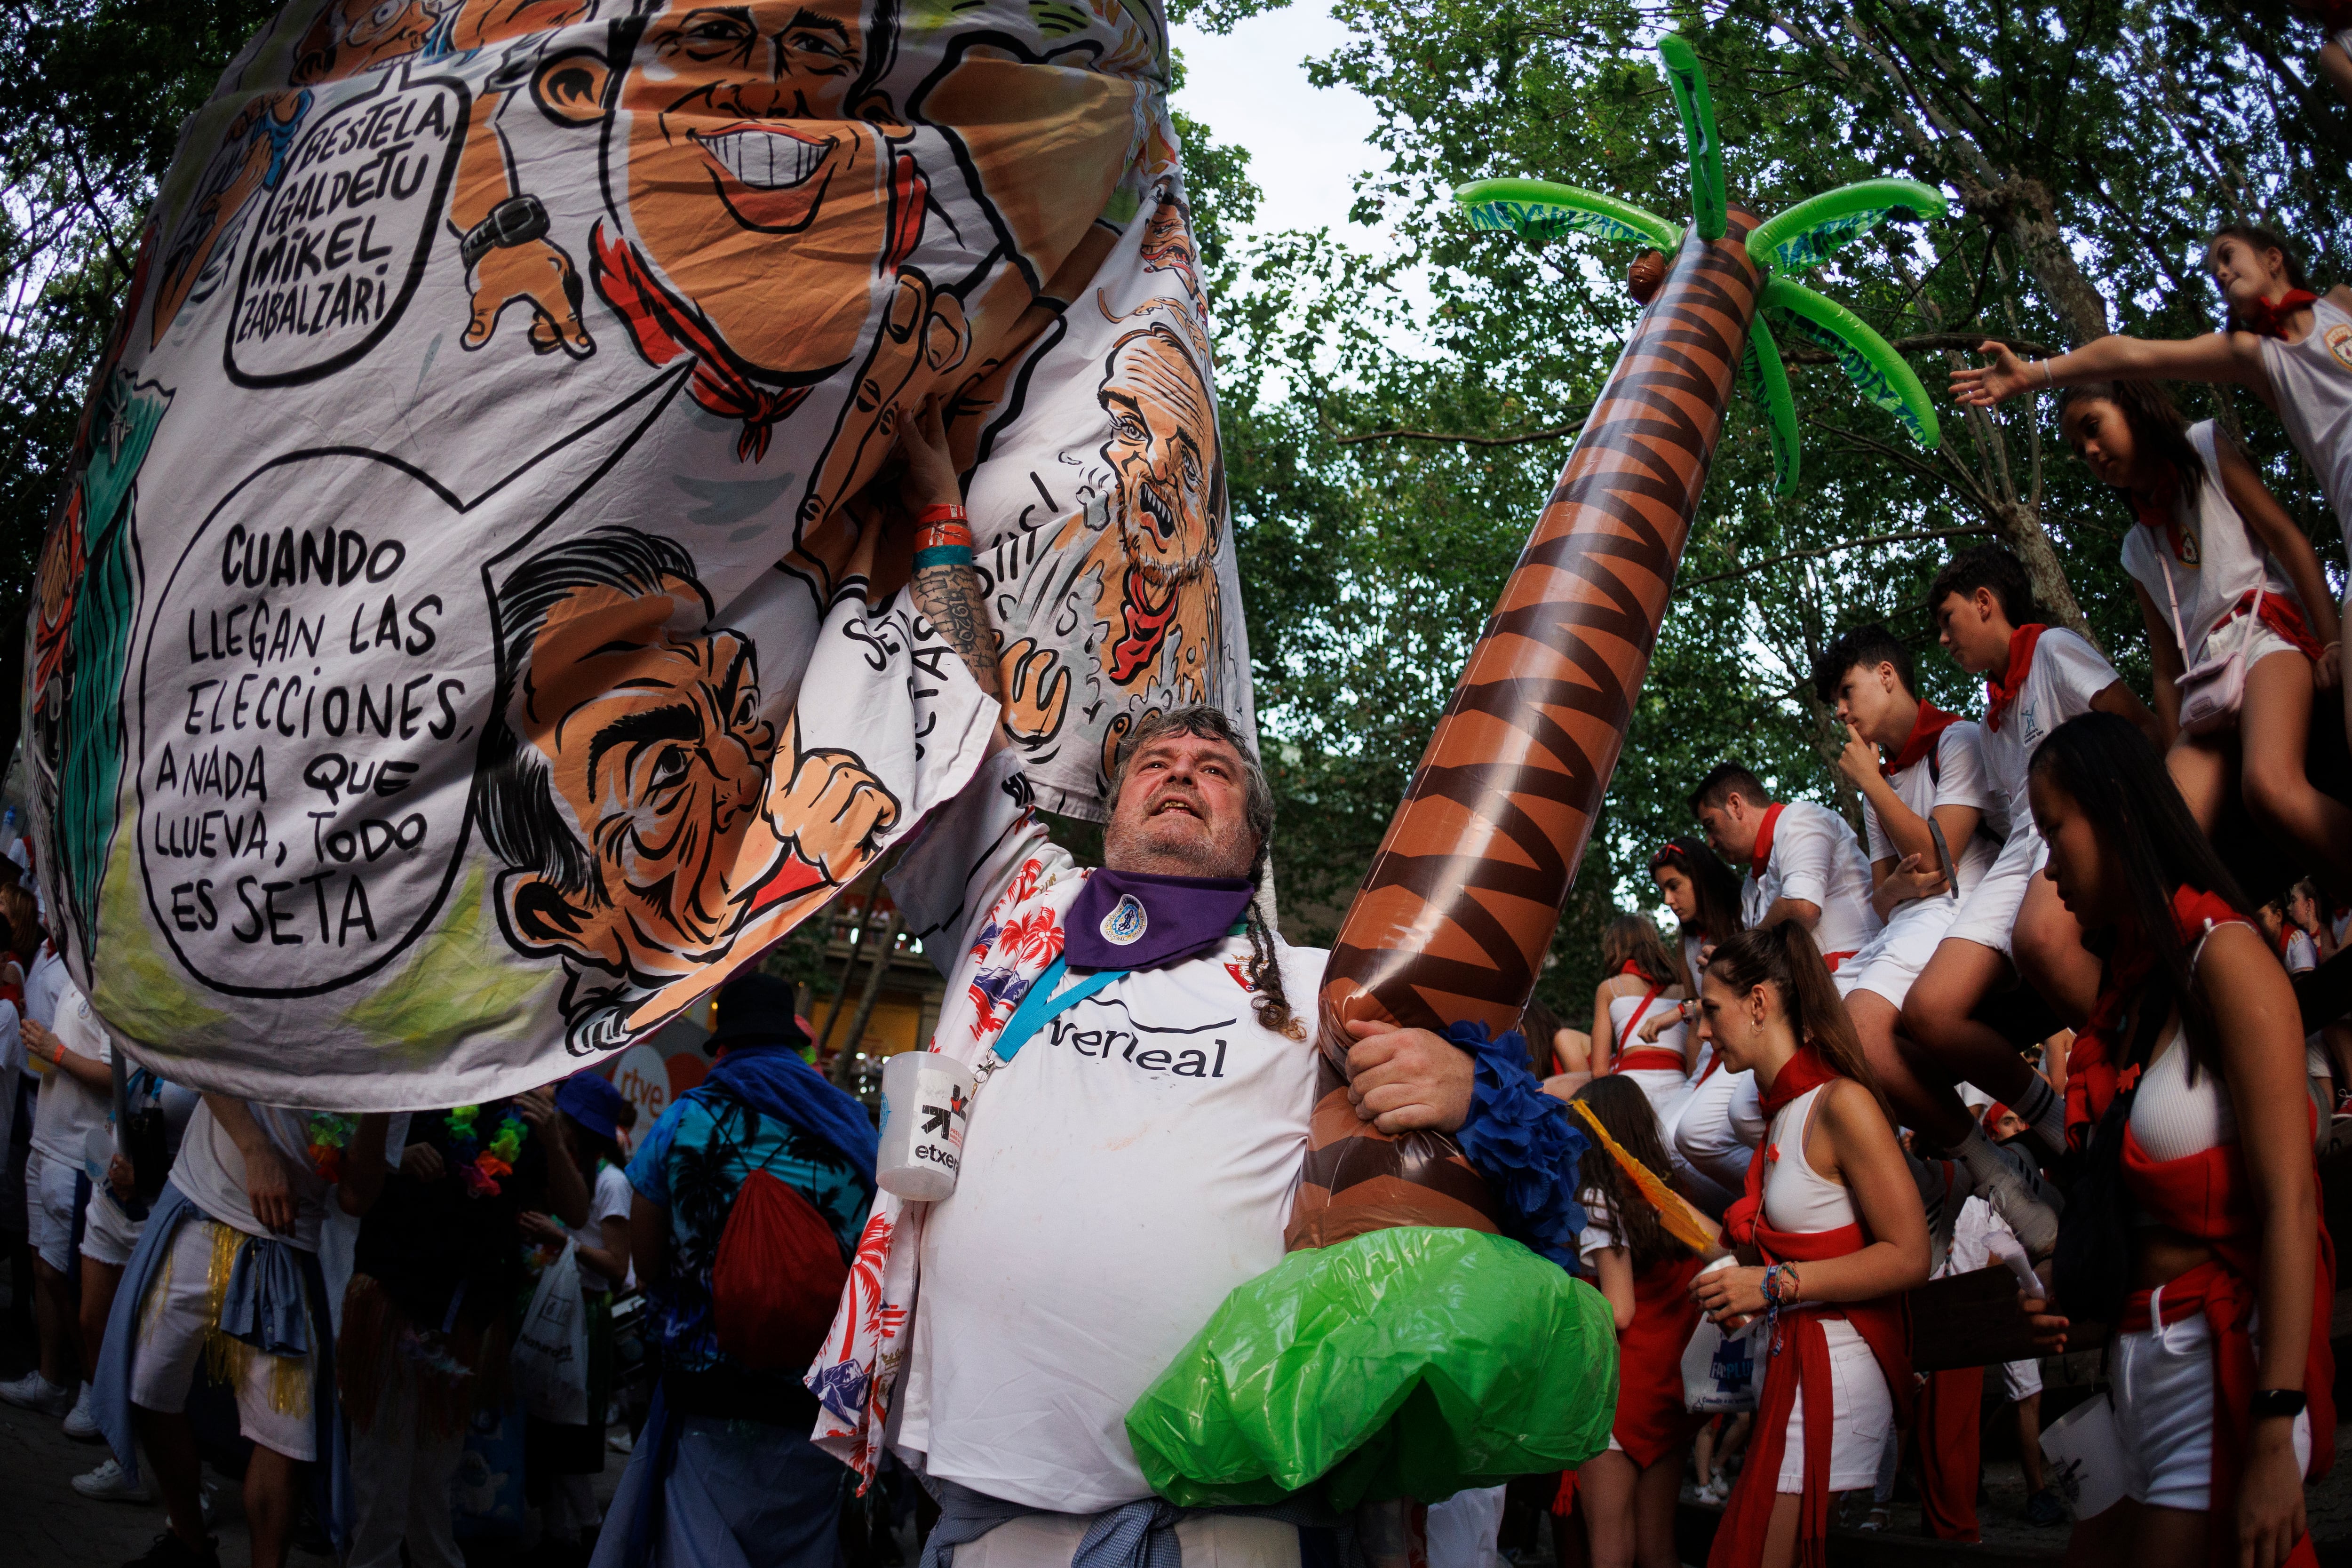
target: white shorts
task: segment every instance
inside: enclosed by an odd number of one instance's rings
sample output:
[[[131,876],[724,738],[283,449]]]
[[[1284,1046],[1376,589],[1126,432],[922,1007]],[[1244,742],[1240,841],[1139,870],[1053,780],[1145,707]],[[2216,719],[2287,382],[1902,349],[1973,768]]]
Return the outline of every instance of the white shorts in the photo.
[[[2013,828],[1993,866],[1963,898],[1958,910],[1943,939],[1964,939],[2011,956],[2011,936],[2026,891],[2034,874],[2047,862],[2047,845],[2028,821]]]
[[[81,1173],[79,1164],[53,1158],[37,1148],[30,1152],[26,1169],[26,1184],[28,1237],[32,1248],[47,1266],[61,1273],[69,1269],[73,1252],[72,1232],[76,1212],[77,1180]]]
[[[1667,1140],[1670,1149],[1703,1176],[1735,1194],[1744,1190],[1748,1164],[1755,1148],[1761,1143],[1765,1128],[1759,1092],[1752,1071],[1734,1072],[1720,1068],[1693,1088]]]
[[[1198,1564],[1212,1563],[1223,1568],[1298,1568],[1301,1559],[1298,1527],[1270,1520],[1233,1515],[1205,1514],[1181,1519],[1175,1529],[1182,1561]],[[1042,1513],[1011,1519],[953,1550],[957,1568],[1038,1568],[1042,1564],[1067,1564],[1100,1515]]]
[[[2200,1312],[2164,1327],[2115,1336],[2110,1363],[2111,1391],[2125,1472],[2126,1495],[2142,1504],[2200,1512],[2209,1510],[2214,1400],[2214,1346],[2210,1321]],[[2311,1451],[2308,1411],[2295,1417],[2294,1439],[2299,1468],[2307,1468]]]
[[[2020,1401],[2042,1393],[2043,1385],[2038,1359],[2029,1358],[2000,1363],[2000,1367],[2005,1396],[2011,1402]]]
[[[184,1410],[195,1375],[217,1331],[217,1309],[209,1305],[216,1291],[224,1291],[237,1250],[247,1238],[216,1221],[194,1216],[183,1223],[140,1308],[140,1331],[130,1391],[134,1405],[167,1414]],[[238,1410],[240,1434],[254,1442],[299,1462],[317,1458],[312,1413],[315,1353],[300,1358],[266,1354],[233,1340],[226,1352]]]
[[[1894,1424],[1894,1405],[1885,1377],[1869,1345],[1849,1321],[1834,1319],[1822,1324],[1828,1342],[1833,1395],[1831,1470],[1827,1489],[1832,1492],[1873,1489],[1877,1479],[1883,1448]],[[1795,1494],[1803,1490],[1804,1455],[1803,1434],[1804,1401],[1801,1395],[1791,1409],[1776,1491]]]
[[[1911,986],[1949,930],[1962,904],[1947,894],[1930,898],[1911,900],[1897,908],[1893,917],[1866,945],[1834,972],[1832,978],[1841,997],[1851,997],[1855,991],[1869,991],[1900,1009]]]
[[[95,1184],[85,1210],[84,1236],[81,1250],[85,1259],[117,1268],[126,1265],[144,1228],[144,1220],[131,1220],[108,1190]]]

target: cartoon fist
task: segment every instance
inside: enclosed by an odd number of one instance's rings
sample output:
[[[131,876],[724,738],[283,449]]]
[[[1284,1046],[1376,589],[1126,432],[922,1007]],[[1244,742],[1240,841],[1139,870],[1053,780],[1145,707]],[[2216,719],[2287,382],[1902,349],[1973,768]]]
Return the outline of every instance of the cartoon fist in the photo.
[[[461,341],[466,350],[480,349],[492,339],[499,318],[509,305],[521,301],[529,304],[532,317],[528,337],[534,353],[546,354],[561,347],[576,360],[592,355],[595,347],[581,319],[582,286],[571,258],[544,239],[531,239],[511,247],[489,249],[481,256],[473,270],[471,319]]]
[[[861,868],[875,836],[894,825],[899,813],[898,802],[853,752],[818,749],[801,753],[782,799],[774,802],[770,817],[779,837],[795,841],[800,858],[821,869],[827,880],[838,884],[851,879]]]
[[[999,665],[1004,691],[1003,725],[1007,737],[1026,747],[1035,747],[1057,735],[1066,716],[1072,678],[1053,650],[1039,647],[1034,638],[1023,638],[1005,648]]]

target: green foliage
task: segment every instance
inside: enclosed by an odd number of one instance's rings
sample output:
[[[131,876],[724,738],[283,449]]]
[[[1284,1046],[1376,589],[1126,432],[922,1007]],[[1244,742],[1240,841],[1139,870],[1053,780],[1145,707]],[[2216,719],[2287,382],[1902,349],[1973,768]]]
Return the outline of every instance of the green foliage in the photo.
[[[1974,531],[2045,535],[2094,634],[2143,694],[2148,687],[2145,631],[2117,555],[2132,513],[2062,447],[2050,405],[2020,402],[1992,419],[1962,416],[1944,391],[1957,349],[1988,334],[2054,348],[2105,327],[2173,337],[2213,329],[2218,299],[2201,270],[2203,237],[2240,215],[2282,225],[2331,280],[2352,257],[2343,181],[2352,119],[2308,80],[2318,32],[2272,5],[2218,26],[2182,5],[2057,0],[2025,12],[1979,0],[1877,0],[1655,11],[1608,0],[1339,0],[1350,37],[1309,77],[1365,94],[1379,114],[1380,170],[1359,183],[1354,218],[1395,226],[1390,253],[1357,255],[1326,235],[1272,234],[1240,254],[1216,290],[1220,386],[1261,719],[1285,805],[1276,857],[1292,939],[1326,940],[1411,773],[1475,635],[1568,455],[1566,437],[1485,444],[1572,426],[1608,374],[1636,311],[1619,281],[1638,243],[1538,242],[1476,230],[1446,198],[1465,181],[1525,176],[1605,192],[1685,224],[1691,216],[1684,128],[1653,52],[1662,25],[1689,37],[1707,71],[1729,199],[1768,215],[1844,183],[1905,175],[1954,195],[1949,216],[1925,222],[1910,212],[1837,247],[1805,279],[1900,347],[1943,424],[1940,451],[1918,453],[1894,418],[1858,401],[1829,353],[1782,337],[1804,460],[1796,494],[1773,496],[1773,435],[1757,401],[1736,396],[1642,700],[1539,993],[1572,1022],[1586,1013],[1598,930],[1618,903],[1648,905],[1647,852],[1691,826],[1683,795],[1710,763],[1738,757],[1783,791],[1855,809],[1824,750],[1843,735],[1801,682],[1814,651],[1841,628],[1883,617],[1918,648],[1927,696],[1974,711],[1979,689],[1933,647],[1923,593],[1936,567]],[[2340,578],[2334,527],[2272,417],[2250,400],[2182,387],[2185,412],[2232,424]],[[1252,9],[1209,1],[1192,19],[1223,27]]]

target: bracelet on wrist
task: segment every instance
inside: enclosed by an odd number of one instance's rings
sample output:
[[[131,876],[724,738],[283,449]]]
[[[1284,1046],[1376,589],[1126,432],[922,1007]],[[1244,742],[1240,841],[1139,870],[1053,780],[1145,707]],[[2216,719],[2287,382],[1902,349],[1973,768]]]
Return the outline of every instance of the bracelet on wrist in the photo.
[[[919,552],[940,548],[961,548],[968,552],[974,548],[974,541],[969,526],[961,521],[935,521],[926,522],[918,537],[916,546]]]
[[[914,569],[918,571],[941,566],[969,566],[976,557],[970,544],[960,545],[945,544],[926,546],[916,550],[913,561]]]
[[[2046,387],[2054,387],[2054,374],[2051,368],[2050,363],[2047,359],[2036,362],[2043,371]]]
[[[915,520],[919,523],[928,524],[940,522],[968,523],[969,519],[966,508],[960,503],[936,503],[923,507]]]

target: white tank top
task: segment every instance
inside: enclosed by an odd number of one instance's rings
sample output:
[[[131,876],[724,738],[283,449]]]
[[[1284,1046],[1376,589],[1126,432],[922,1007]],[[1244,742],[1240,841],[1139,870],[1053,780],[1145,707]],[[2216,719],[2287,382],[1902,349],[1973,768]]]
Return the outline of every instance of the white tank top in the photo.
[[[1632,1052],[1653,1049],[1671,1051],[1680,1055],[1685,1047],[1688,1030],[1685,1024],[1676,1021],[1660,1031],[1654,1044],[1639,1038],[1640,1023],[1634,1022],[1634,1015],[1643,1007],[1643,994],[1612,996],[1609,1009],[1613,1059]],[[1669,1014],[1678,1005],[1662,995],[1652,999],[1641,1021]]]
[[[1780,1157],[1768,1163],[1762,1186],[1762,1213],[1771,1229],[1787,1232],[1826,1232],[1858,1223],[1849,1189],[1817,1173],[1806,1159],[1804,1146],[1813,1106],[1827,1084],[1800,1095],[1774,1118],[1767,1133],[1766,1148],[1778,1148]]]
[[[2200,1071],[2193,1085],[2189,1079],[2189,1054],[2182,1028],[2176,1023],[2143,1076],[2129,1113],[2129,1126],[2136,1140],[2150,1159],[2161,1162],[2185,1158],[2237,1140],[2237,1130],[2226,1087],[2218,1073]]]
[[[2174,518],[2181,531],[2179,542],[2144,524],[2135,524],[2127,532],[2121,553],[2125,569],[2147,590],[2159,616],[2174,627],[2187,662],[2200,663],[2208,637],[2246,595],[2259,588],[2304,610],[2282,568],[2254,537],[2221,487],[2214,422],[2205,420],[2187,432],[2204,466],[2203,479],[2173,501]],[[2352,388],[2352,373],[2343,378]]]
[[[2347,540],[2352,542],[2352,317],[2325,297],[2313,303],[2314,328],[2301,342],[2291,344],[2266,336],[2261,339],[2262,362],[2277,402],[2277,412],[2297,448],[2316,476]]]

